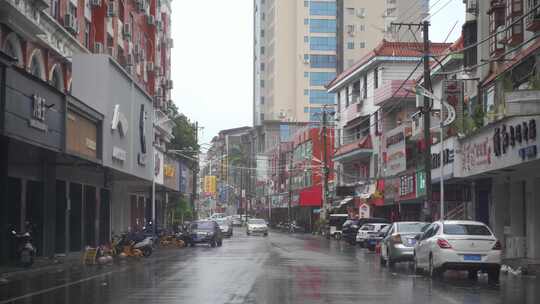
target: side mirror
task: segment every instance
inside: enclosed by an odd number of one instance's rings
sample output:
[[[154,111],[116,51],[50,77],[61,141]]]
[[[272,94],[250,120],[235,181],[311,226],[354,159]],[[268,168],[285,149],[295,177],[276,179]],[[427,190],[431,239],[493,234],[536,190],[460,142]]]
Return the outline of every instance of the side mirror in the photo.
[[[415,240],[419,241],[421,239],[422,235],[422,233],[418,233],[420,234],[416,234],[414,238]]]

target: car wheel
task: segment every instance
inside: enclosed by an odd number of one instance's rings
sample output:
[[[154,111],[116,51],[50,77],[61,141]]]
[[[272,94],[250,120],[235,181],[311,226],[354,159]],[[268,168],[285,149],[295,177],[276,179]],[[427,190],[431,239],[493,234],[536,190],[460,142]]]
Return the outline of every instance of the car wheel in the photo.
[[[264,236],[267,237],[268,235],[268,233],[264,233]]]
[[[468,273],[468,279],[473,281],[477,281],[478,277],[478,271],[476,270],[469,270]]]
[[[499,282],[500,269],[495,269],[493,270],[489,270],[488,273],[488,284],[492,285],[496,285],[500,283]]]
[[[142,249],[142,253],[144,257],[149,257],[152,253],[152,248],[150,247],[145,247]]]
[[[216,247],[216,241],[212,240],[214,241],[212,241],[209,243],[211,247]]]
[[[250,235],[249,231],[246,231],[246,235],[249,236]]]
[[[419,275],[420,274],[422,273],[422,270],[419,266],[418,268],[418,263],[416,257],[416,255],[414,255],[413,260],[413,269],[414,273]]]
[[[222,245],[222,240],[221,240],[217,242],[217,246],[221,247]]]
[[[387,263],[383,256],[381,254],[380,259],[380,265],[382,266],[386,266]]]
[[[435,278],[440,277],[442,273],[440,270],[441,269],[436,268],[433,263],[433,258],[431,254],[430,253],[429,262],[429,273],[430,277]]]

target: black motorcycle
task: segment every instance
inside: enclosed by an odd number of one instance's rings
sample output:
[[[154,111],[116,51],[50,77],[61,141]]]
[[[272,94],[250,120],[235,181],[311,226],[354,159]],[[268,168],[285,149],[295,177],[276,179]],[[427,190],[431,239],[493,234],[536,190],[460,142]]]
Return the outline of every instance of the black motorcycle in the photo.
[[[30,232],[18,233],[14,230],[11,231],[12,236],[15,240],[16,244],[17,256],[17,262],[20,266],[27,267],[32,266],[36,252],[36,248],[33,246]]]

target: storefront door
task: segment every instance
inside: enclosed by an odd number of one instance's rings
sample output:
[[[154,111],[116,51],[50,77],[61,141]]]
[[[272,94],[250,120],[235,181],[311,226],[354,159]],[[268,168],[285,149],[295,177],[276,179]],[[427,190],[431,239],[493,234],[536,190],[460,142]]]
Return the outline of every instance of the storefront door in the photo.
[[[80,251],[82,248],[82,241],[81,243],[82,231],[82,185],[75,183],[70,183],[70,225],[69,223],[70,231],[70,251]]]
[[[99,240],[99,244],[107,244],[110,240],[110,194],[109,190],[105,189],[101,189],[100,211],[99,222],[99,233],[100,231]]]
[[[84,185],[84,209],[83,213],[84,217],[84,245],[92,246],[92,247],[96,246],[95,239],[95,230],[96,208],[96,189],[95,187]]]
[[[33,242],[37,249],[37,255],[40,256],[43,254],[43,233],[44,207],[44,203],[43,182],[38,181],[27,180],[26,197],[26,219],[31,225]]]
[[[64,253],[66,250],[66,212],[67,208],[66,193],[66,183],[63,181],[56,181],[56,212],[55,235],[55,253]]]

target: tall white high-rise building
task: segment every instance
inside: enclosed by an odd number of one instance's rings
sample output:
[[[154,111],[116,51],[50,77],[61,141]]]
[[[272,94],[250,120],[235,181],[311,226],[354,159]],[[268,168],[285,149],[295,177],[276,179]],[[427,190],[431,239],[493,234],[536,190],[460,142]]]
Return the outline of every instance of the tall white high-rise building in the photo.
[[[370,51],[383,39],[391,40],[410,41],[413,35],[400,31],[401,37],[391,31],[390,22],[418,22],[427,17],[429,9],[429,0],[324,0],[312,1],[290,0],[254,0],[254,87],[253,116],[254,126],[260,126],[266,121],[301,122],[320,121],[320,113],[323,106],[335,104],[334,94],[328,94],[325,87],[338,73],[348,68]]]

